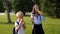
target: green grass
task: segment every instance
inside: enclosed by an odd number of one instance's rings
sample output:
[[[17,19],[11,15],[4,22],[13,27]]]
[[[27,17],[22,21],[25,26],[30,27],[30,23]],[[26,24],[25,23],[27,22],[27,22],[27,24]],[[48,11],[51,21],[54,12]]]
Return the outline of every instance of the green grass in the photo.
[[[60,34],[60,19],[56,19],[48,17],[45,17],[45,22],[42,23],[45,34]],[[0,34],[12,34],[12,30],[14,26],[14,21],[15,23],[16,19],[15,15],[11,15],[11,18],[10,16],[12,23],[11,24],[7,23],[7,16],[5,15],[0,15]],[[29,17],[30,19],[30,17],[25,16],[24,19],[26,23],[27,29],[26,27],[25,34],[31,34],[32,30],[31,24],[30,21]]]

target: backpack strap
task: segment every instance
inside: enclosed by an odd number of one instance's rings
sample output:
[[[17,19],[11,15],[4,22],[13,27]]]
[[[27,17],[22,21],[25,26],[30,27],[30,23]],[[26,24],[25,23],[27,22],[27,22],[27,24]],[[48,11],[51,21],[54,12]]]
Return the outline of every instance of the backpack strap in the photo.
[[[16,22],[19,26],[19,22],[17,21]],[[17,31],[18,33],[18,30]]]
[[[16,22],[19,26],[19,22],[17,21]]]
[[[18,31],[19,30],[15,31],[15,26],[13,29],[13,34],[16,34]],[[17,21],[16,22],[19,26],[19,22]]]

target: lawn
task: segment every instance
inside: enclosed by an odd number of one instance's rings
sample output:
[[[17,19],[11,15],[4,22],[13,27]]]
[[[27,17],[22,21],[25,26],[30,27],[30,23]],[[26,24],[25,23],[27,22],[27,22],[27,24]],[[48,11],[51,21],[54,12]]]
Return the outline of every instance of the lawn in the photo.
[[[48,17],[45,17],[45,22],[42,23],[45,34],[60,34],[60,19],[56,19]],[[15,15],[11,15],[11,18],[10,16],[12,23],[10,25],[7,21],[7,16],[5,15],[0,15],[0,34],[12,34],[12,30],[14,26],[14,21],[15,23],[16,19]],[[27,29],[26,27],[25,34],[31,34],[32,30],[31,24],[30,21],[29,16],[24,16],[24,19],[26,23]]]

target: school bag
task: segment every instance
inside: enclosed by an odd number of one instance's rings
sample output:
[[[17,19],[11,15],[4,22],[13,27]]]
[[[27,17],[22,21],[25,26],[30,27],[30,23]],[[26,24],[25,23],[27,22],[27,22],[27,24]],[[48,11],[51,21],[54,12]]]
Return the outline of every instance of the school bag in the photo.
[[[13,32],[11,33],[16,34],[18,33],[18,30],[15,30],[15,26],[13,29]],[[17,21],[16,22],[19,26],[19,22]]]

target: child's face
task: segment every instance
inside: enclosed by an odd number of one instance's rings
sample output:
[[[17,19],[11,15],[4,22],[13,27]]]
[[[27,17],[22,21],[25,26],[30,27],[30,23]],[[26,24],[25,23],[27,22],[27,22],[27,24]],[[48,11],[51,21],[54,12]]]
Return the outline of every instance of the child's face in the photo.
[[[20,17],[23,18],[23,13],[22,14],[21,12]]]
[[[38,11],[38,6],[36,4],[35,8],[35,11]]]
[[[21,13],[19,13],[18,16],[18,18],[23,18],[23,14]]]

